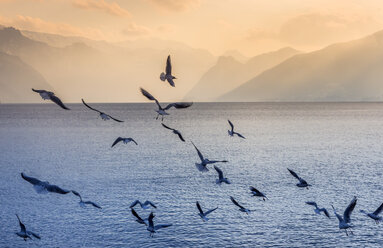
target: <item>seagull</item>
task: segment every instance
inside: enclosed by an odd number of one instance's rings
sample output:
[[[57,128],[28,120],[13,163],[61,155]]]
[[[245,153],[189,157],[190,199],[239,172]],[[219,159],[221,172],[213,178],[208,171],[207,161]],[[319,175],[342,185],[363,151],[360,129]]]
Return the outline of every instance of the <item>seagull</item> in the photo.
[[[85,207],[86,204],[88,204],[100,209],[102,209],[100,208],[102,207],[97,204],[93,202],[89,201],[83,201],[81,195],[76,191],[72,190],[72,193],[80,198],[80,202],[79,203],[81,207]]]
[[[252,196],[262,197],[264,202],[266,197],[266,199],[268,199],[266,195],[258,190],[254,187],[253,188],[252,186],[248,188],[252,191],[251,192]]]
[[[165,74],[163,71],[160,75],[160,79],[163,81],[165,81],[166,80],[172,87],[176,87],[175,86],[173,79],[176,79],[176,77],[175,77],[171,74],[172,68],[170,55],[168,55],[166,65]]]
[[[118,143],[121,141],[123,141],[124,144],[126,144],[130,142],[132,142],[136,144],[137,145],[138,145],[136,141],[132,138],[126,138],[118,137],[114,142],[111,147],[113,147]]]
[[[382,221],[383,218],[380,216],[379,215],[381,212],[383,208],[383,202],[373,213],[369,213],[363,210],[361,210],[359,211],[365,214],[369,217],[373,219],[373,221],[374,219],[377,225],[380,221]]]
[[[334,214],[335,214],[339,221],[339,229],[344,229],[346,233],[347,237],[348,235],[347,229],[352,227],[350,224],[351,220],[350,218],[351,214],[355,207],[357,202],[357,198],[355,197],[354,197],[350,204],[349,204],[344,212],[343,217],[341,215],[337,214],[335,209],[332,204],[333,211],[334,209]],[[351,234],[353,234],[352,230],[351,232],[350,230]]]
[[[152,202],[148,201],[148,200],[143,203],[142,203],[138,200],[135,201],[128,207],[132,208],[138,204],[142,207],[141,208],[145,209],[149,209],[149,205],[153,207],[153,208],[157,208]]]
[[[20,231],[15,234],[22,238],[23,238],[26,242],[28,238],[31,239],[32,239],[32,236],[38,239],[41,239],[41,237],[37,234],[33,232],[29,231],[27,231],[25,226],[21,221],[18,215],[16,213],[17,218],[19,222],[20,227]]]
[[[228,120],[229,125],[230,123],[231,129],[232,130],[228,130],[228,135],[232,137],[236,134],[238,137],[245,139],[245,137],[239,133],[235,132],[234,131],[234,126],[230,120]]]
[[[99,113],[99,116],[105,121],[111,119],[112,119],[117,122],[123,122],[123,121],[116,119],[109,115],[105,113],[91,107],[87,104],[86,104],[84,100],[82,99],[83,104],[90,109]]]
[[[66,107],[60,99],[52,92],[44,90],[36,90],[32,88],[32,91],[39,93],[43,100],[50,100],[57,104],[59,106],[63,109],[67,110],[71,110],[70,109]]]
[[[172,130],[174,134],[177,134],[181,141],[185,142],[185,141],[181,134],[178,130],[171,128],[166,125],[162,123],[161,123],[163,127],[167,129]]]
[[[66,194],[72,191],[69,190],[66,190],[59,187],[55,185],[49,184],[48,180],[44,182],[39,180],[35,178],[26,176],[24,173],[21,173],[21,177],[25,180],[32,184],[37,193],[47,193],[49,192],[62,194]]]
[[[231,196],[230,197],[231,201],[237,206],[239,207],[239,211],[244,212],[247,214],[248,214],[252,211],[254,210],[247,209],[242,206]]]
[[[330,216],[328,212],[325,208],[318,208],[317,203],[312,201],[309,201],[305,203],[309,205],[316,207],[315,208],[314,210],[316,214],[321,214],[319,213],[324,212],[325,215],[329,218],[330,218]]]
[[[217,207],[213,209],[207,210],[209,211],[203,212],[203,211],[198,201],[197,200],[196,205],[199,211],[199,214],[198,214],[202,219],[203,221],[207,221],[209,220],[206,216],[217,209],[219,208]]]
[[[304,187],[302,188],[306,187],[308,189],[309,186],[313,186],[309,184],[306,181],[300,177],[293,171],[287,168],[288,170],[291,174],[292,175],[299,180],[299,183],[295,185],[298,187]]]
[[[158,230],[162,228],[164,228],[172,226],[172,224],[165,224],[155,225],[154,227],[153,218],[155,217],[152,211],[151,214],[150,214],[148,219],[149,225],[147,228],[147,229],[150,233],[150,235],[152,238],[157,229]]]
[[[164,115],[170,115],[165,111],[173,107],[178,108],[176,109],[185,108],[191,107],[190,106],[194,103],[190,102],[181,102],[171,103],[169,104],[164,108],[163,109],[157,99],[153,97],[150,93],[142,88],[140,88],[142,94],[148,99],[153,101],[157,104],[158,108],[159,109],[155,111],[158,113],[156,120],[158,119],[159,115],[161,115],[163,121]]]
[[[227,160],[223,160],[219,161],[220,160],[214,160],[210,161],[209,159],[205,159],[200,151],[195,145],[193,142],[191,142],[195,148],[201,161],[201,163],[195,163],[196,166],[198,170],[202,172],[205,172],[209,171],[207,167],[208,164],[212,164],[220,162],[224,163],[228,162]]]
[[[136,219],[135,221],[141,224],[143,224],[147,226],[148,224],[148,218],[144,219],[141,218],[134,209],[135,208],[131,208],[131,211],[134,217],[135,215]]]
[[[223,173],[221,169],[220,169],[216,166],[214,164],[214,167],[218,174],[219,178],[219,179],[216,180],[217,185],[218,184],[221,184],[223,182],[227,184],[231,184],[231,183],[228,179],[223,177]]]

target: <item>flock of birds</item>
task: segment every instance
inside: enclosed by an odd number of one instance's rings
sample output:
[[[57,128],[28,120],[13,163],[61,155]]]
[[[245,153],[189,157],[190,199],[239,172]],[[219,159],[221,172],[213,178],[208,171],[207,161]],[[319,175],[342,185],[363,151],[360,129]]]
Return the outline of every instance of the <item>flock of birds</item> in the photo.
[[[71,193],[79,198],[79,203],[82,208],[88,205],[101,209],[101,206],[91,201],[83,201],[82,197],[77,191],[64,189],[45,181],[25,175],[25,173],[21,173],[21,178],[32,184],[37,193],[49,193],[66,194]],[[158,207],[150,201],[141,202],[137,199],[129,206],[136,222],[146,226],[152,237],[157,230],[172,226],[172,224],[160,224],[154,225],[153,220],[155,216],[152,211],[147,218],[140,217],[134,208],[138,205],[143,209],[156,208]],[[229,162],[226,160],[210,160],[204,156],[194,143],[191,142],[197,152],[200,162],[195,163],[196,168],[203,173],[209,171],[208,165],[214,164],[214,168],[218,175],[217,184],[231,184],[230,180],[224,176],[223,171],[215,164]],[[343,216],[337,213],[335,209],[331,204],[333,211],[339,222],[339,229],[345,230],[346,235],[352,234],[351,215],[357,203],[357,198],[354,197],[343,213]],[[192,106],[193,102],[177,102],[168,104],[166,107],[162,107],[158,100],[154,96],[144,89],[140,88],[141,93],[149,100],[155,102],[158,108],[156,119],[161,116],[162,121],[165,115],[169,115],[166,111],[173,107],[177,109],[187,108]],[[43,100],[50,100],[65,110],[70,110],[54,93],[49,91],[32,89],[34,92],[39,93]],[[165,72],[160,73],[160,79],[167,82],[173,87],[175,87],[174,79],[177,79],[172,74],[172,68],[170,54],[167,58]],[[20,227],[20,231],[16,233],[17,235],[25,240],[35,238],[40,239],[39,235],[26,229],[25,225],[21,221],[18,215],[16,214]],[[379,215],[383,209],[383,202],[374,212],[370,213],[363,210],[359,211],[373,219],[378,224],[383,218]],[[117,122],[124,122],[90,106],[82,99],[82,103],[91,110],[97,112],[104,121],[109,120],[113,120]],[[287,167],[290,174],[298,180],[297,187],[309,189],[312,185],[308,183],[295,172]],[[199,202],[197,200],[196,205],[199,215],[203,221],[208,221],[208,215],[218,209],[218,207],[205,211],[204,212]],[[314,212],[319,215],[322,213],[330,219],[330,215],[326,208],[319,208],[316,202],[311,201],[307,201],[306,204],[315,207]],[[248,214],[254,211],[243,206],[230,195],[230,199],[234,205],[238,207],[241,212]],[[113,147],[122,141],[125,144],[132,142],[136,145],[139,145],[133,138],[129,137],[128,138],[118,137],[113,143],[111,147]],[[254,187],[249,188],[252,196],[258,197],[264,201],[268,199],[266,195]],[[235,131],[233,123],[228,119],[229,126],[228,135],[232,137],[236,135],[240,138],[245,139],[243,135]],[[186,142],[180,131],[161,123],[163,127],[171,131],[178,136],[181,141]]]

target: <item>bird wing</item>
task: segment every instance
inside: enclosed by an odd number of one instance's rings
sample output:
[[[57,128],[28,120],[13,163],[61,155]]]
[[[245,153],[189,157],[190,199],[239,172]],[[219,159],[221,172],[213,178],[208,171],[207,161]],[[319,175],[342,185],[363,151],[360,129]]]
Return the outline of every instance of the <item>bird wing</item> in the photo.
[[[153,212],[151,212],[148,218],[149,227],[155,228],[154,227],[153,220],[154,216]]]
[[[157,208],[152,202],[147,200],[148,201],[145,201],[143,205],[150,205],[154,208]]]
[[[169,77],[167,77],[167,82],[173,87],[175,87],[175,82],[174,84],[173,78]]]
[[[55,95],[51,95],[50,98],[50,100],[57,104],[58,105],[62,108],[66,110],[70,110],[69,108],[65,106],[61,100],[56,96]]]
[[[222,162],[220,163],[225,163],[229,161],[226,160],[210,160],[205,163],[210,164],[212,164]]]
[[[131,204],[129,207],[132,208],[138,204],[142,205],[141,204],[139,200],[136,200],[132,203]]]
[[[84,100],[82,98],[82,103],[87,107],[90,109],[99,113],[103,113],[102,112],[89,106],[90,105],[86,104]]]
[[[167,110],[173,107],[177,108],[178,109],[183,108],[187,108],[191,106],[192,106],[193,102],[175,102],[177,103],[172,103],[167,105],[164,109],[165,110]]]
[[[109,115],[106,115],[115,121],[118,122],[125,122],[123,121],[119,120]]]
[[[129,140],[133,142],[137,145],[139,144],[132,138],[129,138]]]
[[[337,213],[333,205],[331,205],[333,209],[335,216],[338,218],[339,222],[342,222],[343,220],[342,216]]]
[[[235,132],[234,132],[237,136],[241,138],[246,139],[244,136],[239,133]]]
[[[196,150],[201,161],[203,162],[204,160],[204,158],[202,154],[199,149],[195,146],[195,145],[192,141],[192,143]]]
[[[131,213],[132,211],[133,216],[135,216],[138,220],[143,222],[143,220],[133,208],[131,208]]]
[[[221,179],[223,178],[223,173],[221,169],[220,169],[216,166],[214,166],[214,167],[218,174],[220,180]]]
[[[100,206],[97,204],[91,201],[85,201],[84,204],[89,204],[97,208],[102,209],[101,206]]]
[[[75,190],[71,190],[72,193],[77,196],[81,199],[82,198],[80,194],[76,191]]]
[[[299,176],[293,171],[288,168],[287,167],[288,170],[291,174],[292,175],[300,181],[301,180]]]
[[[243,209],[243,205],[242,207],[231,195],[230,197],[231,201],[237,206],[241,208],[242,209]]]
[[[70,193],[68,192],[72,192],[70,190],[66,190],[61,188],[60,187],[55,185],[50,185],[50,184],[46,186],[47,191],[54,193],[65,194]]]
[[[261,192],[254,187],[250,186],[250,190],[253,192],[257,193],[258,194],[263,194]]]
[[[123,140],[125,140],[121,137],[118,137],[113,143],[111,147],[113,147],[118,143]]]
[[[166,228],[172,226],[172,224],[162,224],[154,226],[154,230],[157,230],[162,228]]]
[[[166,65],[166,70],[165,68],[166,75],[171,75],[172,69],[171,60],[170,55],[168,55]]]
[[[32,92],[33,91],[40,94],[41,93],[47,92],[44,90],[36,90],[32,88]]]
[[[21,221],[18,215],[16,213],[17,219],[18,219],[21,230],[21,232],[25,232],[26,234],[26,230],[25,226]]]
[[[234,128],[234,126],[230,120],[228,120],[228,122],[231,127],[231,132],[233,132]]]
[[[343,217],[346,223],[349,223],[351,219],[350,219],[352,211],[353,211],[355,207],[357,202],[357,198],[355,197],[354,197],[350,204],[347,207],[344,213]]]
[[[211,209],[205,212],[205,215],[207,215],[216,210],[217,209],[219,208],[217,207],[213,209]]]
[[[167,128],[165,129],[173,130],[174,131],[176,129],[171,128],[166,125],[162,123],[161,123],[163,127]]]
[[[204,213],[198,201],[196,203],[197,208],[202,215],[204,215]]]
[[[317,207],[317,203],[312,201],[308,201],[307,203],[306,201],[306,204],[311,205]]]
[[[26,176],[24,173],[21,173],[21,177],[25,180],[34,185],[39,184],[42,182],[36,178]]]
[[[33,235],[35,238],[40,239],[42,238],[37,234],[33,232],[29,231],[25,232],[29,235]]]
[[[178,133],[177,131],[177,134],[181,141],[185,142],[185,140],[179,131]]]
[[[161,107],[157,99],[147,91],[145,89],[141,88],[140,89],[141,92],[147,99],[155,101],[159,108],[161,109]]]
[[[383,203],[372,213],[375,215],[379,215],[383,208]]]
[[[329,211],[328,213],[327,209],[323,208],[321,209],[328,218],[330,218]]]

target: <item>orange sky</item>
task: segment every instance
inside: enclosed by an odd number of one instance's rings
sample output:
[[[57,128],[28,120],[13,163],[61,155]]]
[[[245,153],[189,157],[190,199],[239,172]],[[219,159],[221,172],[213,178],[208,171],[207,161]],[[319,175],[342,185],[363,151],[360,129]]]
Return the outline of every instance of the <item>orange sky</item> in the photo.
[[[206,49],[216,55],[221,54],[228,50],[235,49],[249,56],[287,46],[306,51],[319,48],[335,42],[344,41],[358,38],[383,28],[383,13],[381,0],[277,0],[273,1],[265,0],[0,0],[0,24],[28,30],[67,35],[79,35],[94,39],[114,41],[155,37],[183,42],[193,47]]]

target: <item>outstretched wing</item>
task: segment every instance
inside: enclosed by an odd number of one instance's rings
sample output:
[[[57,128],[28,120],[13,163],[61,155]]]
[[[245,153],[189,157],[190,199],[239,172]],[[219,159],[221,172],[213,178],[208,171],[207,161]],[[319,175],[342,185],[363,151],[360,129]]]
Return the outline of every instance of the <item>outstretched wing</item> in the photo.
[[[72,193],[77,196],[81,199],[82,198],[80,194],[76,191],[75,190],[71,190]]]
[[[261,192],[254,187],[251,186],[249,187],[251,191],[256,193],[257,194],[263,194]]]
[[[170,55],[168,55],[166,65],[166,70],[165,68],[166,75],[171,75],[172,72],[172,68]]]
[[[25,180],[34,185],[39,184],[42,182],[36,178],[31,177],[27,176],[23,173],[21,173],[21,177]]]
[[[132,138],[129,138],[129,140],[133,142],[137,145],[139,144]]]
[[[323,208],[322,210],[327,217],[330,218],[330,216],[327,210],[328,209]]]
[[[231,132],[233,132],[234,128],[234,126],[230,120],[228,120],[228,122],[231,127]]]
[[[162,123],[161,123],[163,127],[167,129],[175,131],[174,130],[176,129],[171,128],[166,125]]]
[[[193,142],[191,142],[195,148],[201,161],[205,160],[204,159],[203,155],[202,154],[199,149],[195,146]]]
[[[87,104],[86,104],[84,100],[82,98],[82,103],[87,107],[90,109],[99,113],[100,113],[102,112],[98,110],[91,107]]]
[[[33,232],[29,231],[25,232],[29,235],[31,235],[38,239],[41,239],[41,237],[37,234]]]
[[[205,212],[205,215],[207,215],[216,210],[217,209],[219,208],[217,207],[213,209],[211,209]]]
[[[223,178],[223,173],[221,169],[220,169],[216,166],[214,166],[214,167],[217,172],[220,179]]]
[[[16,213],[17,219],[18,219],[21,230],[21,232],[26,232],[26,230],[25,226],[21,221],[18,215]]]
[[[134,217],[135,216],[137,219],[138,220],[144,222],[144,221],[132,207],[131,210],[131,211]]]
[[[379,215],[380,213],[383,209],[383,202],[374,212],[373,214],[375,215]]]
[[[220,163],[221,162],[222,163],[226,163],[229,161],[225,160],[210,160],[205,163],[209,164]]]
[[[311,205],[317,207],[317,203],[312,201],[307,201],[306,204]]]
[[[204,214],[202,209],[198,201],[196,203],[197,208],[201,214]]]
[[[138,204],[142,205],[141,204],[139,200],[136,200],[132,203],[131,204],[129,207],[132,208]]]
[[[166,228],[172,226],[172,224],[162,224],[154,226],[154,230],[157,230],[162,228]]]
[[[145,201],[144,204],[145,205],[150,205],[154,208],[157,208],[153,203],[149,201]]]
[[[119,120],[109,115],[107,116],[109,117],[115,121],[118,122],[125,122],[120,120]]]
[[[66,110],[70,110],[70,109],[66,107],[63,103],[57,96],[53,95],[51,95],[50,98],[51,102],[52,101],[62,108]]]
[[[111,147],[113,147],[118,143],[124,139],[122,137],[118,137],[113,143]]]
[[[290,175],[293,175],[296,179],[301,180],[299,176],[293,171],[288,168],[287,167],[288,171],[292,174]]]
[[[243,208],[243,206],[241,206],[231,195],[230,197],[231,201],[237,206],[241,208]]]
[[[239,133],[235,132],[236,135],[241,138],[246,139],[244,136]]]
[[[91,201],[85,201],[84,204],[89,204],[97,208],[102,209],[101,206],[100,206],[97,204]]]
[[[172,103],[167,105],[164,109],[165,110],[167,110],[173,107],[177,108],[178,109],[183,108],[187,108],[193,105],[193,102],[175,102],[177,103]]]
[[[68,192],[72,192],[70,190],[66,190],[59,187],[60,186],[52,185],[47,185],[46,187],[47,191],[54,193],[65,194],[70,193]]]
[[[32,92],[33,91],[40,94],[41,93],[47,92],[44,90],[36,90],[32,88]]]
[[[141,93],[148,99],[156,102],[156,103],[159,107],[160,109],[161,107],[157,99],[147,91],[145,89],[141,88],[140,89]]]
[[[349,223],[351,221],[350,216],[351,218],[351,214],[355,207],[357,202],[357,198],[355,196],[353,199],[346,209],[344,213],[344,216],[343,217],[346,223]]]
[[[185,140],[179,131],[178,133],[177,131],[178,137],[179,137],[181,141],[185,142]]]

